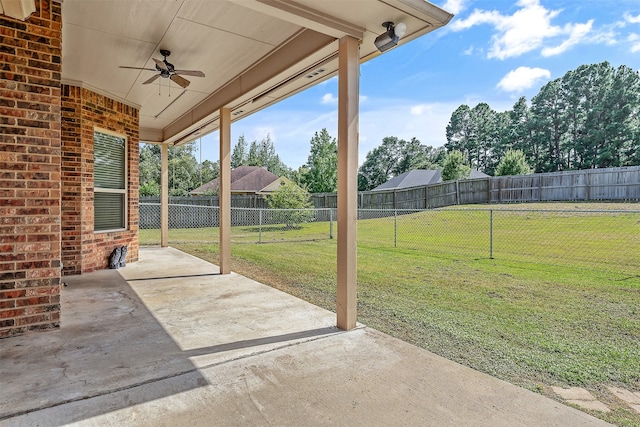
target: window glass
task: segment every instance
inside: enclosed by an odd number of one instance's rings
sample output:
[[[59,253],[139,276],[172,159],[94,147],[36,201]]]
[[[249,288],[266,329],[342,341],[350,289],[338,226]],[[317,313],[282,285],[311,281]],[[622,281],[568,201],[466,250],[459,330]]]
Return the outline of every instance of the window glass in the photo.
[[[125,229],[126,205],[126,141],[124,137],[98,131],[94,131],[94,231]]]

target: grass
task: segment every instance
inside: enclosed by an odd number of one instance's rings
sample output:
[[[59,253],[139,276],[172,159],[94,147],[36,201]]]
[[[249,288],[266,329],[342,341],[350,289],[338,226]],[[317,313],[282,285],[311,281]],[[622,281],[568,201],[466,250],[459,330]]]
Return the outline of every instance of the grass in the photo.
[[[640,416],[621,405],[617,405],[603,386],[618,385],[634,391],[640,391],[640,304],[639,215],[635,213],[568,213],[494,211],[494,260],[488,257],[487,212],[453,210],[358,221],[358,320],[363,323],[450,359],[535,391],[550,395],[550,386],[584,386],[613,403],[614,411],[600,417],[620,425],[640,425]],[[327,238],[315,240],[320,224],[307,224],[301,230],[283,231],[295,234],[297,241],[270,240],[277,243],[247,244],[256,240],[236,238],[247,233],[232,232],[236,243],[232,248],[233,270],[335,311],[336,241]],[[218,244],[192,242],[185,230],[174,230],[174,246],[213,262],[217,261]],[[394,247],[394,221],[406,224],[396,229],[395,238],[398,247]],[[141,244],[146,230],[141,230]]]

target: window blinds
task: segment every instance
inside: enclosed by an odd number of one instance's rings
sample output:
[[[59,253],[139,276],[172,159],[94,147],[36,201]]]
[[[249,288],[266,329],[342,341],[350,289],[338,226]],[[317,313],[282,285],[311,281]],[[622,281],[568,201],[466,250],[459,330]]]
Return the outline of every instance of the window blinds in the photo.
[[[94,136],[94,230],[99,231],[119,229],[125,228],[126,199],[126,139],[116,135],[95,131]]]

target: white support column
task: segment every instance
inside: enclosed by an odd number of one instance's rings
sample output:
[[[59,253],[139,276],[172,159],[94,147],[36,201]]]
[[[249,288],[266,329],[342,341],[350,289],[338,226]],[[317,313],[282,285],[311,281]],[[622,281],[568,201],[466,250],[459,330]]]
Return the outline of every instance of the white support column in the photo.
[[[359,40],[349,36],[339,39],[338,102],[338,224],[337,249],[337,325],[340,329],[347,330],[355,328],[357,319],[356,290],[357,278],[357,243],[356,238],[357,216],[357,184],[358,150],[359,92]]]
[[[168,247],[168,144],[161,144],[161,194],[160,201],[161,235],[161,247]]]
[[[231,123],[231,113],[230,108],[220,108],[220,165],[219,212],[219,262],[220,274],[229,274],[231,271],[230,267],[231,259],[230,236],[231,214],[230,206],[231,204],[231,165],[230,161],[231,145],[230,129]]]

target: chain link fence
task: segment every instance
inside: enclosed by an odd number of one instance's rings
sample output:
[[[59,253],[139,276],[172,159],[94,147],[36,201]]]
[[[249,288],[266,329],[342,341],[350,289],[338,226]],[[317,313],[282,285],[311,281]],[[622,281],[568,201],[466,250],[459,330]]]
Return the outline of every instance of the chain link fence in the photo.
[[[231,237],[233,243],[263,243],[289,241],[309,241],[333,238],[336,218],[336,209],[269,209],[235,208],[231,209]],[[175,204],[169,204],[169,243],[217,243],[219,239],[219,207]],[[140,203],[140,245],[160,245],[160,203]]]
[[[591,265],[595,264],[639,274],[640,267],[640,210],[571,210],[527,209],[525,204],[512,209],[507,207],[451,208],[427,210],[358,210],[358,246],[372,248],[394,248],[450,257],[454,259],[487,258],[518,261],[532,261],[552,264]],[[333,209],[287,210],[231,208],[231,234],[233,243],[267,243],[333,239],[337,232],[337,211]],[[185,205],[169,205],[169,243],[218,243],[218,211],[217,207]],[[160,243],[160,204],[140,204],[140,245],[156,245]]]
[[[463,259],[474,258],[492,258],[517,261],[532,261],[553,264],[589,265],[598,264],[611,268],[640,272],[640,210],[584,210],[484,209],[447,208],[443,209],[417,211],[399,210],[382,219],[379,211],[362,211],[359,216],[370,218],[358,222],[358,245],[377,248],[390,246],[403,249],[411,249]]]

